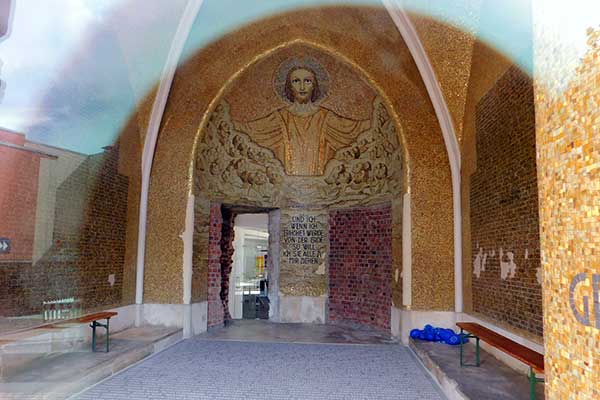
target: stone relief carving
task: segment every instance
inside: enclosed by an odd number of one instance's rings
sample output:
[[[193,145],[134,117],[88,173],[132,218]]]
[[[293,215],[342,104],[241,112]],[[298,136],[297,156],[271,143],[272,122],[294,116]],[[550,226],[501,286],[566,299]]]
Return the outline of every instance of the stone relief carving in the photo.
[[[279,203],[282,197],[281,189],[285,174],[283,166],[270,149],[265,148],[257,144],[245,133],[235,130],[234,124],[229,115],[229,105],[225,102],[221,102],[215,109],[209,118],[197,157],[196,163],[197,169],[197,177],[196,181],[201,191],[209,197],[217,197],[233,202],[242,201],[252,204],[257,204],[269,206]]]
[[[381,97],[375,97],[371,104],[361,103],[360,99],[374,97],[375,91],[356,93],[351,90],[338,90],[350,86],[342,84],[349,79],[361,79],[347,74],[338,87],[322,63],[311,57],[290,57],[276,67],[272,82],[275,98],[264,114],[251,110],[253,120],[244,120],[251,106],[238,96],[230,99],[235,106],[234,119],[228,102],[222,99],[206,119],[196,156],[195,191],[198,199],[220,202],[281,209],[279,283],[278,292],[286,296],[323,296],[327,294],[328,248],[328,208],[364,205],[389,201],[402,207],[403,164],[398,128]],[[336,94],[329,104],[342,99],[360,103],[360,113],[354,108],[336,108],[337,112],[322,105],[331,90]],[[395,236],[401,245],[401,219],[394,222]],[[401,281],[398,276],[395,289],[397,304],[401,304]],[[401,250],[395,249],[396,264],[401,267]],[[255,86],[251,94],[265,86]]]
[[[229,202],[241,202],[269,207],[279,207],[292,204],[339,205],[358,205],[391,198],[402,193],[402,159],[396,126],[381,99],[377,97],[373,103],[373,112],[369,128],[362,132],[353,143],[336,151],[332,159],[326,164],[323,175],[313,176],[286,175],[285,166],[272,150],[258,144],[248,134],[236,129],[238,125],[230,118],[229,105],[224,101],[220,102],[208,119],[197,156],[197,175],[196,182],[198,189],[210,197]]]

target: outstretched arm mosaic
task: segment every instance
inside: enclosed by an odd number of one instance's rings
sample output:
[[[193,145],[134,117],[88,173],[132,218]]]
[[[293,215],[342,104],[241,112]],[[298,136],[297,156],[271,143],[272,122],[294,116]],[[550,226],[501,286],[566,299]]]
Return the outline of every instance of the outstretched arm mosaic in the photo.
[[[261,129],[246,123],[239,124],[231,119],[228,104],[222,100],[209,118],[197,158],[197,187],[209,197],[221,200],[238,201],[270,207],[298,204],[327,205],[356,205],[385,200],[402,192],[402,160],[396,127],[381,99],[376,98],[373,104],[373,114],[368,128],[358,135],[349,145],[339,148],[326,163],[321,175],[299,175],[289,173],[284,155],[299,150],[287,148],[292,146],[286,138],[289,134],[282,128],[269,130],[264,128],[281,116],[284,110],[276,110],[277,115],[266,116]],[[311,161],[310,157],[303,157],[293,163],[300,165],[300,170],[306,170]],[[333,128],[322,131],[317,139],[323,142]],[[327,142],[327,150],[334,147]],[[336,131],[342,137],[341,130]],[[276,135],[284,138],[276,139]],[[243,132],[244,127],[249,133]]]
[[[402,192],[402,159],[397,127],[381,98],[375,97],[371,106],[371,117],[366,119],[342,116],[321,104],[329,95],[329,89],[334,83],[343,87],[345,82],[332,79],[324,66],[313,57],[292,57],[283,61],[273,72],[273,89],[283,106],[262,114],[263,116],[250,121],[233,120],[229,103],[223,98],[215,108],[203,129],[203,134],[196,161],[196,188],[213,200],[245,203],[271,207],[301,205],[328,206],[335,205],[357,205],[386,200]],[[354,93],[344,93],[350,97]]]

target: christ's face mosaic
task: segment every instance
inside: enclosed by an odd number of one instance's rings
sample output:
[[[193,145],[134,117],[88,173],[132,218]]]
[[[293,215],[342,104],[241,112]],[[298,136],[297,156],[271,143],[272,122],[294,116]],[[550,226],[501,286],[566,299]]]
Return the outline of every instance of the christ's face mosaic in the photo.
[[[312,101],[312,95],[317,82],[313,72],[303,68],[299,68],[291,72],[289,76],[289,84],[292,90],[295,102],[304,104]]]

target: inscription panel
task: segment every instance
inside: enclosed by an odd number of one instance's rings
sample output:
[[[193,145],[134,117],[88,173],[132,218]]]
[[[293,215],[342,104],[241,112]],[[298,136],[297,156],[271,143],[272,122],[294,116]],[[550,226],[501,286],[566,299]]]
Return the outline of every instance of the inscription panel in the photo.
[[[326,282],[327,262],[329,241],[328,236],[329,229],[328,216],[325,210],[316,210],[293,209],[289,210],[282,210],[282,214],[280,226],[280,260],[281,265],[280,280],[280,292],[285,295],[300,295],[318,296],[326,294]]]

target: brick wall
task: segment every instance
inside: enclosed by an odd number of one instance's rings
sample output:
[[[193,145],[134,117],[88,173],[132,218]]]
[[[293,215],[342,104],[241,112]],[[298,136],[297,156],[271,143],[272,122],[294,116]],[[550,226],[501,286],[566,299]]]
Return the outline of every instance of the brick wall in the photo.
[[[390,320],[392,269],[392,214],[391,205],[386,205],[330,211],[329,300],[329,322],[357,323],[383,330],[390,330]]]
[[[26,263],[5,265],[0,270],[0,297],[2,305],[1,311],[3,316],[28,314],[40,311],[42,300],[74,296],[81,299],[83,308],[89,309],[120,304],[122,297],[122,284],[124,263],[128,186],[128,178],[118,173],[118,162],[119,148],[115,146],[100,154],[88,157],[63,183],[57,191],[53,239],[53,245],[36,264]],[[114,275],[114,284],[109,283],[109,275]]]
[[[15,262],[0,264],[0,316],[12,316],[27,315],[35,313],[40,309],[42,299],[38,290],[45,290],[44,284],[44,274],[38,269],[33,268],[31,262]]]
[[[471,239],[473,262],[473,310],[490,318],[537,335],[542,335],[542,307],[541,286],[538,282],[538,270],[540,266],[540,255],[535,133],[535,121],[532,80],[516,67],[511,67],[477,105],[476,122],[477,170],[471,177],[470,201]]]
[[[229,289],[230,277],[233,266],[233,257],[234,249],[233,244],[235,232],[234,227],[234,222],[236,214],[226,209],[222,209],[222,215],[223,219],[222,224],[221,245],[221,286],[220,297],[222,304],[224,315],[224,320],[231,320],[232,318],[229,311]]]
[[[0,237],[11,239],[11,249],[9,254],[0,254],[0,261],[31,261],[33,257],[33,251],[35,232],[35,223],[37,203],[38,181],[40,158],[39,154],[21,149],[0,145]],[[23,146],[26,138],[22,135],[0,130],[0,141],[11,143],[18,146]]]
[[[221,246],[222,228],[223,220],[221,210],[221,205],[217,203],[212,203],[210,209],[209,241],[208,260],[208,327],[220,325],[224,323],[224,313],[223,304],[220,296],[222,279],[221,272]]]
[[[102,305],[119,304],[121,300],[125,247],[128,189],[128,178],[118,173],[119,148],[114,146],[103,153],[89,157],[59,188],[56,201],[57,211],[54,229],[54,238],[61,241],[62,249],[66,250],[67,255],[72,248],[77,255],[75,281],[78,293],[86,307],[97,307]],[[111,286],[108,280],[110,275],[115,275],[115,283]],[[81,220],[75,220],[81,215]]]

